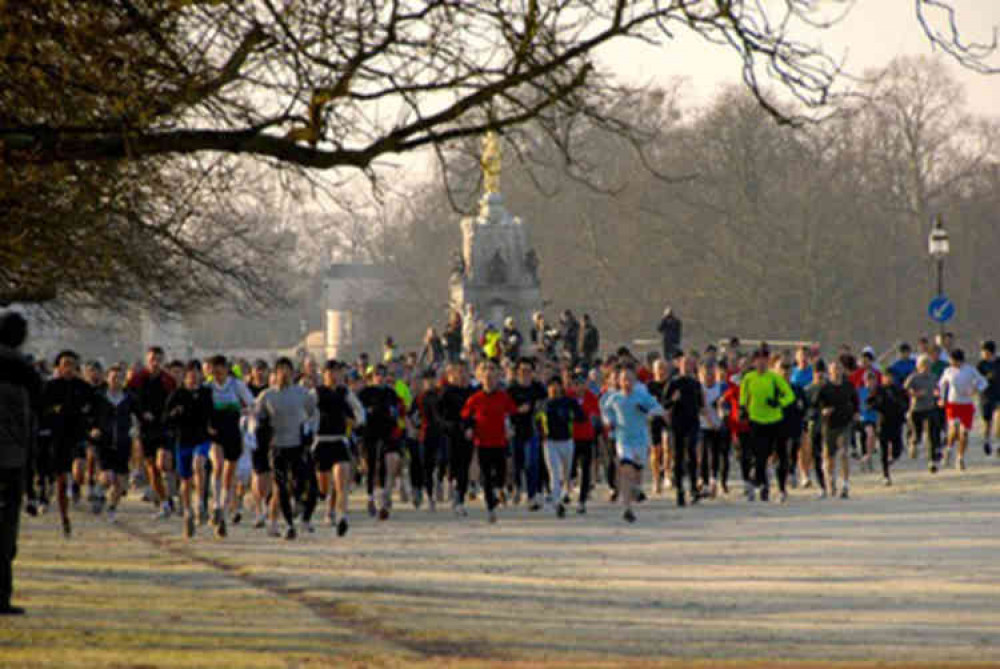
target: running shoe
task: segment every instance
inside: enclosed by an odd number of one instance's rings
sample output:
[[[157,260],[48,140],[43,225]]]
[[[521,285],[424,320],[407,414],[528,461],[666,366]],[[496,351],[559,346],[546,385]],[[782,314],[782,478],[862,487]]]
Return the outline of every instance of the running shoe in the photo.
[[[437,503],[433,495],[428,495],[428,507],[429,511],[433,513],[436,512],[436,507]]]
[[[227,535],[227,531],[225,518],[220,516],[219,523],[215,527],[215,536],[218,538],[225,538]]]
[[[938,467],[936,463],[932,463],[929,467],[929,472],[932,474],[936,474],[938,471]]]
[[[266,522],[266,518],[263,516],[258,516],[255,521],[253,525],[254,529],[261,529],[265,527],[267,523]]]
[[[335,527],[337,523],[336,522],[335,514],[332,509],[328,510],[326,518],[328,523],[330,527]]]
[[[270,525],[267,532],[268,536],[276,538],[281,537],[281,534],[279,530],[278,524],[275,522]]]
[[[5,606],[0,607],[0,615],[7,616],[17,616],[26,614],[24,608],[8,604]]]
[[[769,487],[763,487],[760,491],[760,502],[769,502]]]
[[[370,517],[375,517],[377,514],[377,508],[374,500],[368,500],[367,507],[368,513]]]
[[[682,489],[677,491],[676,498],[676,507],[686,507],[686,498],[685,494]]]
[[[378,521],[384,521],[388,519],[390,515],[389,509],[383,506],[378,512]]]
[[[25,511],[29,516],[35,517],[39,515],[39,506],[36,500],[28,500],[25,505]]]
[[[233,525],[237,525],[241,522],[242,518],[242,512],[238,509],[232,516],[231,521]]]
[[[787,502],[788,497],[787,492],[783,491],[782,490],[779,494],[778,500],[779,504],[786,504]]]
[[[196,525],[194,516],[190,513],[186,513],[184,516],[184,538],[189,539],[194,538]]]
[[[892,484],[890,477],[887,476],[883,478],[883,485],[886,487],[890,487]]]
[[[992,453],[992,447],[989,441],[985,442],[984,443],[984,454],[989,457]]]
[[[542,506],[537,500],[533,500],[528,508],[529,512],[537,512],[541,510]]]
[[[346,518],[342,518],[337,524],[336,528],[337,536],[340,537],[344,536],[348,530],[348,522]]]
[[[623,515],[623,519],[628,523],[632,523],[636,522],[636,516],[631,509],[626,509]]]
[[[206,505],[203,503],[199,505],[197,515],[197,521],[199,525],[206,525],[208,518],[208,510]]]
[[[422,505],[423,499],[423,491],[419,489],[414,492],[413,497],[413,504],[414,508],[419,510]]]
[[[497,515],[495,511],[489,511],[487,515],[487,519],[489,524],[496,524],[497,522]]]
[[[840,499],[849,499],[849,489],[847,485],[844,485],[841,490],[840,493]]]
[[[304,521],[303,526],[307,534],[311,534],[315,533],[315,529],[311,521]]]
[[[64,538],[70,538],[72,534],[72,528],[70,518],[66,517],[62,519],[62,530]]]
[[[956,460],[956,469],[959,471],[965,471],[966,468],[964,456],[958,456]]]
[[[586,512],[586,507],[584,503],[581,502],[577,507],[576,513],[579,515],[585,515],[587,511]]]
[[[756,499],[756,490],[754,486],[751,485],[746,488],[745,492],[746,498],[748,502],[754,502]]]
[[[294,526],[291,526],[286,529],[284,536],[285,540],[292,540],[296,539],[297,535],[296,530]]]
[[[817,499],[822,500],[826,499],[828,498],[828,494],[825,488],[821,488],[820,491],[817,496]]]
[[[563,503],[559,503],[556,508],[556,514],[558,518],[564,518],[566,514],[566,509]]]
[[[116,509],[112,508],[109,508],[106,513],[106,517],[107,521],[111,524],[116,524],[117,520],[116,513]]]
[[[460,504],[455,506],[455,514],[460,517],[467,517],[468,513],[464,506]]]
[[[646,502],[647,498],[646,494],[641,490],[639,490],[636,496],[636,502],[640,504]]]

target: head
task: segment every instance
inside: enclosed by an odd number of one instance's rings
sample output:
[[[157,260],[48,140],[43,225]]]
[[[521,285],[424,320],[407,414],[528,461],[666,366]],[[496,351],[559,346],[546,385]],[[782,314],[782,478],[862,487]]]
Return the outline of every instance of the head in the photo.
[[[809,365],[809,352],[808,348],[804,346],[801,346],[795,350],[795,362],[797,367],[801,369],[806,369]]]
[[[813,373],[814,383],[821,383],[825,381],[827,377],[827,367],[825,362],[821,359],[818,359],[813,366]]]
[[[918,354],[927,354],[930,350],[930,343],[927,337],[919,337],[917,345],[917,350]]]
[[[878,385],[878,381],[877,376],[873,371],[867,371],[864,375],[864,386],[870,389],[874,389]],[[886,376],[890,376],[887,373]]]
[[[428,392],[434,390],[437,384],[437,375],[432,369],[427,369],[421,375],[421,387],[424,392]]]
[[[464,365],[460,363],[452,363],[448,365],[446,373],[448,382],[449,384],[457,386],[463,386],[467,385],[467,378],[466,369]]]
[[[564,396],[564,387],[563,380],[558,376],[552,376],[549,380],[547,386],[548,398],[558,398]]]
[[[190,390],[196,390],[200,385],[201,380],[199,370],[199,365],[195,362],[190,362],[185,366],[183,378],[184,387]]]
[[[928,373],[930,371],[931,363],[930,357],[927,353],[923,353],[918,356],[916,364],[916,368],[919,373],[924,374]]]
[[[174,379],[175,383],[179,386],[183,384],[183,379],[185,364],[179,360],[173,360],[166,367],[168,374]]]
[[[104,380],[104,373],[103,368],[100,362],[96,360],[88,361],[84,368],[84,380],[92,386],[98,386],[102,384]]]
[[[498,387],[499,377],[499,370],[495,362],[487,360],[480,364],[479,371],[480,380],[486,392],[492,392]]]
[[[951,351],[950,356],[950,360],[951,366],[956,367],[960,367],[965,364],[965,357],[964,352],[961,348],[956,348]]]
[[[635,387],[636,379],[636,374],[634,368],[628,365],[620,365],[617,370],[618,388],[626,394],[630,394]]]
[[[258,387],[262,387],[267,385],[269,371],[269,367],[266,361],[259,359],[254,363],[251,373],[251,379],[253,384]]]
[[[775,361],[774,366],[775,371],[788,380],[790,379],[793,366],[790,360],[782,356]]]
[[[286,388],[292,384],[294,372],[294,363],[287,357],[282,357],[277,360],[275,367],[275,377],[276,385],[280,388]]]
[[[901,342],[898,348],[898,354],[899,358],[905,360],[910,358],[912,354],[912,350],[910,345],[905,342]]]
[[[163,349],[159,346],[150,346],[146,353],[146,367],[150,374],[158,374],[161,370],[165,356]]]
[[[504,328],[511,330],[515,329],[515,322],[513,317],[507,316],[504,321]]]
[[[874,350],[870,347],[867,347],[863,350],[860,362],[862,368],[867,369],[872,368],[874,364],[875,354]]]
[[[122,389],[124,380],[124,370],[119,364],[112,364],[107,371],[107,382],[109,390],[116,393]]]
[[[27,336],[27,322],[21,314],[13,311],[7,311],[0,318],[0,345],[12,349],[17,349],[22,346]]]
[[[987,340],[982,343],[981,348],[981,355],[983,359],[990,360],[994,359],[996,354],[996,343],[992,340]]]
[[[667,362],[663,358],[658,358],[653,362],[652,370],[654,379],[658,382],[665,382],[669,377],[669,367]]]
[[[327,387],[333,388],[339,384],[339,366],[337,362],[333,360],[330,360],[325,363],[322,374],[323,384]]]
[[[535,369],[535,364],[533,360],[527,357],[523,357],[518,361],[516,373],[517,382],[522,385],[528,385],[532,382]]]
[[[768,368],[770,357],[766,351],[762,349],[758,349],[754,355],[753,360],[753,368],[759,373],[764,373]]]
[[[690,352],[682,358],[681,366],[682,374],[686,376],[695,376],[697,372],[699,361],[697,354],[693,352]]]
[[[382,385],[387,382],[388,372],[386,366],[382,364],[375,365],[372,375],[372,381],[373,385]]]
[[[64,379],[71,379],[76,378],[78,371],[79,357],[75,351],[69,350],[64,350],[57,355],[54,362],[54,370],[58,377]]]
[[[718,375],[717,366],[715,365],[703,363],[699,369],[699,377],[703,385],[708,386],[712,386],[716,384],[718,380]]]
[[[220,354],[212,357],[210,360],[212,377],[215,383],[222,385],[227,380],[229,373],[229,366],[227,358],[223,355]]]
[[[202,373],[204,379],[214,379],[214,368],[211,359],[205,359],[200,365]]]
[[[831,381],[836,384],[840,384],[844,378],[844,369],[842,363],[838,360],[833,360],[829,365],[829,376]]]

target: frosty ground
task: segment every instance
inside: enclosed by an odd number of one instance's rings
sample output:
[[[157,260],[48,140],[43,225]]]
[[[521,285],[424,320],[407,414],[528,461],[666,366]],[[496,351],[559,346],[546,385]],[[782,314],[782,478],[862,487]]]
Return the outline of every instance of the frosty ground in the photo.
[[[195,541],[183,541],[179,521],[153,522],[150,507],[130,497],[116,527],[77,511],[74,538],[62,540],[55,515],[24,519],[15,600],[30,610],[24,619],[6,619],[0,627],[0,666],[82,666],[159,667],[198,666],[498,666],[502,664],[569,666],[762,666],[815,667],[864,664],[1000,666],[1000,459],[986,458],[976,442],[965,474],[948,470],[931,477],[920,461],[902,461],[893,488],[883,488],[876,474],[855,474],[852,499],[819,501],[812,490],[793,490],[788,505],[751,505],[735,494],[692,508],[678,510],[667,497],[642,504],[637,525],[626,525],[601,486],[587,516],[559,518],[512,507],[501,510],[499,525],[489,526],[478,502],[467,520],[398,505],[390,522],[377,523],[361,513],[363,499],[355,496],[352,531],[340,540],[327,526],[295,542],[268,538],[243,524],[219,542],[203,527]]]

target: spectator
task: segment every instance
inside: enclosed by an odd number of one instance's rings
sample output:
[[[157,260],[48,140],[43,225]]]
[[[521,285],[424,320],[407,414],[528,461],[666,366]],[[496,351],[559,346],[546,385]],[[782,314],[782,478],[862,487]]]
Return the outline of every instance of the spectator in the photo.
[[[664,358],[670,360],[674,358],[676,352],[680,351],[682,336],[682,323],[673,312],[672,308],[668,306],[665,310],[662,318],[657,329],[662,336],[663,354]]]

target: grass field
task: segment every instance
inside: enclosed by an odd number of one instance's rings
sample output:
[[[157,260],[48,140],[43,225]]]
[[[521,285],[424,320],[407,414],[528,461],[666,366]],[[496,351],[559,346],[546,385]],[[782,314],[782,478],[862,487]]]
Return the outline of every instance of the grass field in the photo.
[[[0,622],[0,667],[301,667],[322,666],[455,667],[501,666],[827,667],[836,666],[1000,666],[1000,460],[985,458],[977,444],[964,474],[947,470],[932,478],[916,462],[903,462],[893,488],[883,488],[875,474],[855,474],[852,500],[818,501],[812,491],[793,491],[788,505],[750,505],[735,495],[681,511],[664,498],[644,503],[635,527],[622,523],[619,508],[606,504],[603,485],[588,516],[558,519],[517,508],[503,509],[499,525],[489,527],[478,504],[466,520],[402,507],[384,524],[355,512],[351,532],[341,540],[327,527],[294,543],[270,538],[244,525],[219,542],[204,529],[193,542],[180,539],[180,521],[153,522],[150,507],[129,499],[116,527],[82,511],[75,514],[75,537],[62,540],[54,515],[24,520],[15,600],[29,609],[29,615]]]

